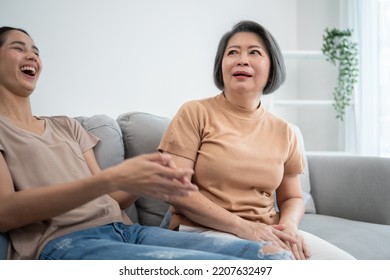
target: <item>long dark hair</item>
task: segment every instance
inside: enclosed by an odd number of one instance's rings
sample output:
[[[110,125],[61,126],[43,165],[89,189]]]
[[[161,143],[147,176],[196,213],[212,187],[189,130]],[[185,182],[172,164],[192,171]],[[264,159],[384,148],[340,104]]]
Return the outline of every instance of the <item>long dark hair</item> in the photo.
[[[29,36],[30,36],[26,31],[20,28],[11,27],[7,26],[2,26],[4,27],[0,27],[0,47],[2,47],[5,41],[5,36],[7,32],[12,31],[19,31],[24,33]]]

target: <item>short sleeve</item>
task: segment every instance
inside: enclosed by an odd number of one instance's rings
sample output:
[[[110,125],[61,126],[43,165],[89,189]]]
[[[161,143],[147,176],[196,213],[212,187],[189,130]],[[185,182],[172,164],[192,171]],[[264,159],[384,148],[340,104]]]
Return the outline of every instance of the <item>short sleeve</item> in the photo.
[[[69,118],[73,132],[79,145],[82,152],[83,153],[95,147],[98,142],[99,142],[99,138],[94,135],[86,130],[79,122],[72,118]]]
[[[204,113],[200,104],[195,101],[184,103],[171,122],[164,134],[158,148],[159,152],[165,151],[180,156],[185,157],[191,160],[195,161],[199,148],[201,144],[203,123]]]

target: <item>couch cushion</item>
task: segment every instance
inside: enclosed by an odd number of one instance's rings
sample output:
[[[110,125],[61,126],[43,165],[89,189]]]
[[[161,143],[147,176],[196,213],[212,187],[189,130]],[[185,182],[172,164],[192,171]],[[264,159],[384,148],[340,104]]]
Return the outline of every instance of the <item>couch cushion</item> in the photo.
[[[82,116],[76,118],[86,130],[98,137],[100,140],[93,150],[100,167],[104,169],[118,164],[124,160],[125,155],[121,129],[116,121],[106,115],[101,114],[88,117]],[[126,211],[127,214],[133,222],[138,222],[138,214],[135,205],[131,205]]]
[[[357,221],[317,214],[305,214],[300,226],[301,229],[317,236],[327,241],[349,253],[357,259],[368,260],[373,260],[377,259],[390,260],[390,252],[389,247],[386,243],[390,235],[390,226],[386,225],[376,224]]]
[[[125,157],[128,158],[145,153],[157,152],[157,148],[166,129],[170,122],[169,118],[156,116],[148,113],[138,112],[130,112],[121,115],[116,119],[122,131],[125,148]]]
[[[125,150],[125,157],[128,158],[147,153],[157,152],[157,148],[166,129],[170,122],[170,118],[165,118],[142,112],[130,112],[121,115],[116,119],[122,131]],[[141,197],[135,202],[138,212],[138,222],[143,225],[159,226],[169,206],[168,204],[162,201],[147,197]]]
[[[104,169],[108,167],[116,165],[124,160],[124,149],[121,130],[117,122],[113,119],[105,115],[95,115],[90,117],[76,117],[75,119],[79,121],[86,130],[97,136],[100,140],[94,149],[95,155],[100,167]]]

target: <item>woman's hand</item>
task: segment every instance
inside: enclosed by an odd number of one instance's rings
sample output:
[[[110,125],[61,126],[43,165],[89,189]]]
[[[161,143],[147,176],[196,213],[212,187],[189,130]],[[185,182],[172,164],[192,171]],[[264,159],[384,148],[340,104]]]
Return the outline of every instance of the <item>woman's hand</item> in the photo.
[[[185,179],[193,174],[193,170],[191,169],[176,168],[170,156],[166,154],[156,153],[134,157],[123,162],[116,166],[108,169],[111,183],[114,184],[117,189],[141,196],[147,196],[166,201],[177,196],[188,196],[191,192],[199,190],[197,187]]]
[[[284,226],[283,232],[296,239],[296,243],[291,243],[286,240],[284,241],[291,251],[296,260],[303,260],[309,258],[310,256],[309,250],[301,234],[298,229],[298,226],[305,210],[304,201],[301,187],[299,174],[292,174],[290,175],[285,175],[280,185],[277,190],[277,200],[279,208],[279,219],[278,226]]]
[[[250,240],[261,241],[270,241],[273,245],[277,246],[286,250],[290,250],[290,247],[286,244],[294,244],[297,242],[296,238],[291,235],[284,232],[285,227],[282,225],[267,225],[263,223],[258,223],[245,220],[242,220],[242,223],[237,232],[236,235],[241,238]]]
[[[290,243],[289,241],[285,241],[285,243],[288,247],[289,249],[292,253],[296,260],[305,260],[309,258],[310,258],[310,252],[308,247],[302,235],[299,231],[295,226],[286,226],[283,232],[289,235],[298,241],[295,243]]]

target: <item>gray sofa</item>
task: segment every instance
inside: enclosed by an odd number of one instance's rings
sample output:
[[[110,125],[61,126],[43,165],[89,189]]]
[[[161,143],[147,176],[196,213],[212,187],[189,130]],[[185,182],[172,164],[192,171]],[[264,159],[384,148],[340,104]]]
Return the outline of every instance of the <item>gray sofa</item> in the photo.
[[[301,228],[330,242],[350,253],[358,259],[383,259],[390,260],[390,159],[383,158],[352,156],[343,156],[305,155],[306,166],[305,173],[301,178],[302,187],[305,195],[306,212],[301,224]],[[98,136],[101,140],[95,149],[97,160],[103,169],[116,164],[125,159],[144,153],[155,152],[164,131],[169,123],[169,119],[141,112],[131,112],[120,115],[116,120],[104,115],[77,118],[86,129]],[[145,225],[158,226],[162,224],[168,205],[164,202],[148,198],[140,198],[130,207],[126,211],[133,221]],[[0,234],[0,259],[5,259],[7,250],[7,234]],[[301,149],[304,151],[303,139],[298,128],[294,127],[300,140]]]

